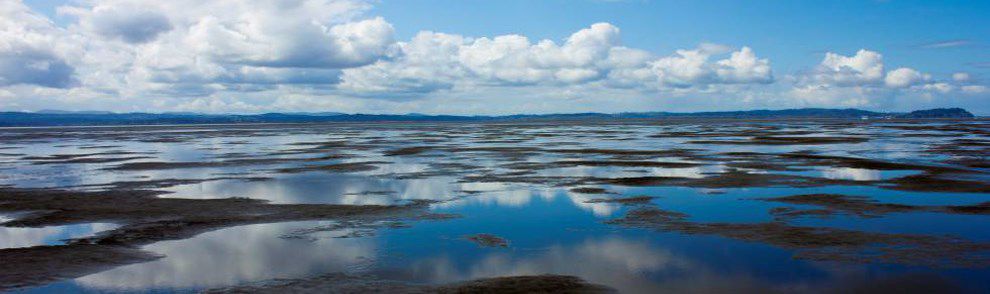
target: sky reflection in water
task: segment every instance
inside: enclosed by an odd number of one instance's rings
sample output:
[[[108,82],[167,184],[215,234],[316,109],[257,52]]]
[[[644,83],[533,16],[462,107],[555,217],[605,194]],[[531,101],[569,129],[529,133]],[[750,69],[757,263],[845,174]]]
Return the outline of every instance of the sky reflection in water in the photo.
[[[860,288],[871,284],[894,283],[909,276],[913,281],[949,287],[950,281],[969,291],[990,291],[989,269],[938,269],[916,266],[822,262],[792,259],[793,251],[764,244],[708,235],[691,235],[611,226],[603,222],[621,216],[631,208],[615,203],[586,203],[591,199],[641,195],[656,196],[652,203],[664,209],[688,214],[691,221],[756,223],[772,221],[769,208],[806,206],[759,201],[755,198],[821,193],[867,196],[879,201],[919,205],[966,205],[990,200],[985,194],[895,191],[873,186],[852,186],[737,188],[644,187],[597,185],[614,194],[582,194],[569,190],[574,187],[526,183],[464,181],[462,177],[483,173],[478,171],[455,174],[422,174],[435,170],[436,162],[456,162],[495,171],[506,171],[498,155],[447,154],[436,156],[384,156],[382,151],[402,147],[403,137],[425,132],[414,128],[379,132],[345,127],[339,129],[288,131],[261,136],[193,138],[189,141],[162,143],[65,139],[56,147],[49,142],[20,142],[8,144],[20,148],[4,149],[2,183],[22,187],[84,187],[118,181],[179,178],[192,179],[234,174],[271,177],[261,181],[228,179],[166,187],[166,197],[202,199],[236,197],[264,199],[274,203],[393,204],[403,200],[422,199],[446,201],[432,205],[432,211],[462,215],[453,220],[409,222],[410,227],[380,229],[370,236],[343,238],[347,231],[318,232],[302,238],[284,238],[298,230],[328,225],[334,222],[295,222],[238,226],[204,233],[188,239],[154,243],[143,248],[166,257],[159,260],[120,267],[72,280],[30,289],[25,292],[68,291],[190,291],[279,278],[299,278],[333,272],[364,273],[386,278],[421,283],[446,283],[486,277],[550,273],[574,275],[630,293],[655,293],[659,291],[795,291]],[[710,154],[722,152],[784,152],[814,150],[827,154],[911,161],[941,160],[939,156],[923,155],[927,144],[914,138],[889,137],[891,130],[849,127],[843,131],[880,136],[866,143],[830,145],[750,146],[685,144],[689,139],[647,137],[670,127],[628,126],[625,134],[609,137],[591,132],[588,138],[539,137],[520,143],[480,143],[483,129],[464,127],[461,137],[438,144],[450,147],[505,146],[554,146],[558,148],[607,148],[637,150],[696,148]],[[260,154],[303,148],[289,143],[330,141],[368,142],[375,147],[341,151],[354,156],[310,162],[296,162],[241,166],[129,171],[103,170],[121,163],[67,164],[36,164],[8,158],[96,152],[79,146],[116,145],[103,150],[152,151],[155,158],[130,161],[209,161],[227,157],[256,157]],[[876,232],[959,236],[978,241],[990,241],[990,220],[986,216],[911,212],[866,219],[850,215],[796,219],[792,224]],[[595,166],[551,167],[535,171],[531,176],[612,178],[642,176],[701,178],[728,171],[727,163],[714,161],[701,166],[681,168]],[[106,224],[76,224],[44,228],[0,228],[0,248],[61,244],[59,240],[85,236],[114,228]],[[878,181],[919,174],[909,170],[878,170],[844,167],[809,167],[799,171],[779,171],[774,173],[865,182]],[[319,171],[285,174],[277,169],[310,164],[328,164],[387,160],[375,170],[342,173]],[[509,248],[487,248],[465,240],[465,234],[491,233],[509,240]],[[595,126],[529,126],[518,134],[614,130]],[[540,153],[527,157],[530,162],[605,158],[597,155]],[[672,157],[651,160],[689,162],[693,159]],[[689,131],[695,126],[686,125],[672,130]],[[279,155],[296,158],[311,155]]]

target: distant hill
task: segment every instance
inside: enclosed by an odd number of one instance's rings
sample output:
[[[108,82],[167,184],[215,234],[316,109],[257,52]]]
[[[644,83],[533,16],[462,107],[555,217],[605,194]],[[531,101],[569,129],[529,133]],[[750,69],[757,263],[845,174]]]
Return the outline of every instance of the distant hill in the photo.
[[[272,113],[249,115],[178,113],[114,113],[90,111],[82,112],[60,111],[28,112],[0,112],[0,126],[68,126],[91,125],[133,125],[156,124],[221,124],[244,123],[296,123],[341,122],[408,121],[489,121],[546,120],[619,119],[706,118],[838,118],[842,119],[875,118],[910,118],[914,119],[935,118],[973,118],[972,114],[962,108],[946,108],[914,111],[909,113],[885,113],[854,109],[803,108],[799,109],[679,113],[671,112],[635,112],[611,114],[597,113],[550,114],[528,115],[480,116],[427,115],[419,114],[392,115],[388,114],[348,114],[331,112],[309,113]]]
[[[961,108],[939,108],[937,109],[921,110],[913,111],[909,113],[898,116],[904,118],[971,118],[975,116],[967,111]]]

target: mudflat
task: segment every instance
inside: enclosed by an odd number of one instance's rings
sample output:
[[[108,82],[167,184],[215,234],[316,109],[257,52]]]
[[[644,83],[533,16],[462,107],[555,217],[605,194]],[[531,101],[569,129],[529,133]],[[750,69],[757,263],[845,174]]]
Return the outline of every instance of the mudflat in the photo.
[[[909,281],[913,288],[969,292],[990,291],[990,193],[990,122],[983,120],[782,120],[674,120],[426,123],[269,124],[0,129],[0,290],[46,291],[197,292],[351,292],[380,291],[414,293],[515,292],[625,293],[749,291],[756,292],[898,290]]]

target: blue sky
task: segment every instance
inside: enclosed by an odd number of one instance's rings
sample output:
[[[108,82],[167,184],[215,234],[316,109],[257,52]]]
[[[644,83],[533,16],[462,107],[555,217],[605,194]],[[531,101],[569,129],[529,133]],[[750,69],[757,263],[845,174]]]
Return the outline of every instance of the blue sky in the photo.
[[[659,110],[683,111],[807,107],[849,107],[896,111],[935,107],[964,107],[990,116],[990,19],[989,1],[561,1],[321,0],[253,1],[205,4],[194,1],[95,0],[91,1],[9,0],[2,12],[9,21],[0,25],[0,44],[13,44],[0,51],[0,110],[74,109],[79,110],[240,112],[295,111],[485,114],[597,111],[611,112]]]
[[[450,1],[442,0],[414,1],[383,1],[372,10],[394,24],[399,39],[408,39],[421,30],[452,32],[472,36],[488,36],[508,34],[522,34],[534,39],[561,39],[591,23],[608,22],[622,29],[623,43],[628,46],[663,53],[694,46],[702,42],[726,44],[744,44],[765,55],[773,57],[775,68],[784,71],[801,69],[819,60],[825,51],[852,53],[864,47],[884,53],[885,60],[894,63],[908,63],[925,71],[949,73],[961,69],[986,72],[987,68],[974,67],[968,64],[990,60],[990,1],[661,1]],[[922,49],[921,45],[958,40],[966,41],[967,45],[940,50]]]

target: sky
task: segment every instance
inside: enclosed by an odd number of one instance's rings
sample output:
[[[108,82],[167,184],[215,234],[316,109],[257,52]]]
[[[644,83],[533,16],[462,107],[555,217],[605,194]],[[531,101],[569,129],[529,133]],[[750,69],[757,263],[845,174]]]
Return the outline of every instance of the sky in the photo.
[[[981,116],[990,114],[990,1],[811,1],[507,0],[489,1],[467,0],[268,0],[246,1],[224,0],[0,0],[0,111],[75,110],[79,111],[236,113],[301,112],[468,114],[747,110],[815,107],[899,111],[944,107],[963,107]]]

